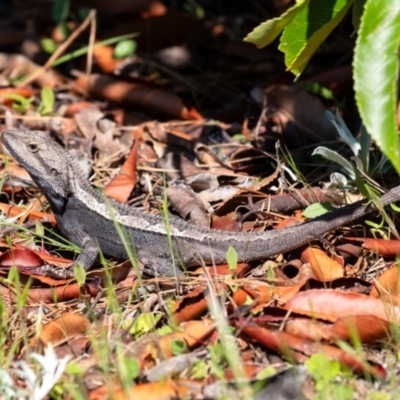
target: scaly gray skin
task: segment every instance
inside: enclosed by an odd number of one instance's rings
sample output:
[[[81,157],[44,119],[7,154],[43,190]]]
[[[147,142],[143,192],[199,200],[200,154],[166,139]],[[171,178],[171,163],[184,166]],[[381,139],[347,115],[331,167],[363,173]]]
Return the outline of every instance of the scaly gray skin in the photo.
[[[164,218],[123,204],[100,195],[83,176],[71,154],[42,131],[9,130],[2,133],[3,143],[16,160],[28,171],[34,181],[44,194],[49,202],[60,230],[71,241],[82,248],[82,252],[75,261],[73,267],[79,263],[87,270],[92,266],[99,254],[99,247],[104,254],[126,260],[128,256],[114,223],[119,223],[130,243],[134,244],[138,259],[155,274],[166,276],[174,276],[174,271]],[[308,243],[332,230],[350,222],[373,211],[374,207],[370,205],[366,206],[360,201],[301,224],[288,228],[260,233],[236,233],[199,227],[175,217],[169,217],[169,231],[178,267],[199,265],[203,264],[218,264],[226,262],[226,255],[229,245],[236,249],[240,263],[260,259],[297,248]],[[383,195],[381,199],[383,206],[400,199],[400,185]],[[68,271],[59,275],[69,276],[73,275],[73,270]]]

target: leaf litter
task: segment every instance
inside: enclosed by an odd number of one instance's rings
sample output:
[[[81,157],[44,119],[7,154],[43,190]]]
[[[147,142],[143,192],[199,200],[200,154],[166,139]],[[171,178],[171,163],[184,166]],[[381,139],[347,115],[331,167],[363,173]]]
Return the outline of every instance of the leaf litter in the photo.
[[[76,249],[61,238],[48,205],[24,170],[3,151],[1,171],[2,199],[2,232],[0,264],[3,343],[2,361],[8,359],[0,394],[39,393],[37,399],[48,395],[69,398],[77,387],[88,398],[218,398],[228,394],[237,399],[253,387],[275,388],[277,398],[283,384],[273,385],[280,376],[294,379],[291,372],[318,353],[354,372],[360,392],[376,383],[384,388],[386,376],[393,375],[385,345],[395,346],[396,328],[399,324],[397,246],[396,234],[374,219],[372,228],[360,221],[354,226],[343,227],[301,249],[277,255],[264,263],[239,264],[233,270],[229,264],[199,267],[177,282],[172,278],[144,279],[140,273],[141,264],[107,259],[87,273],[85,284],[46,277],[41,268],[50,264],[64,269],[76,255]],[[340,168],[310,155],[321,143],[348,160],[353,153],[339,142],[337,131],[323,113],[328,109],[334,111],[338,102],[351,102],[351,74],[338,74],[336,68],[313,61],[317,72],[306,74],[304,81],[319,83],[333,90],[334,100],[318,97],[286,76],[274,47],[256,51],[242,42],[241,27],[233,23],[239,15],[228,7],[226,20],[215,19],[211,8],[204,20],[182,10],[166,10],[164,3],[147,1],[140,11],[131,2],[122,1],[120,8],[101,2],[96,5],[99,21],[97,40],[139,31],[137,52],[119,60],[113,58],[114,47],[102,44],[91,49],[92,68],[83,55],[55,68],[45,68],[32,82],[18,87],[18,80],[36,72],[47,59],[36,38],[37,65],[25,48],[17,55],[8,50],[17,44],[23,49],[29,38],[3,34],[0,57],[2,74],[0,122],[2,129],[44,129],[72,152],[93,184],[113,199],[159,214],[166,193],[169,212],[198,225],[233,231],[257,232],[287,225],[310,204],[327,202],[336,207],[349,200],[345,188],[325,188],[320,184]],[[46,15],[41,27],[37,14],[30,10],[36,36],[45,35],[60,45],[65,39],[58,29],[77,30],[77,19],[68,17],[57,25]],[[229,329],[238,365],[231,363],[218,318],[209,311],[216,302]],[[50,378],[51,387],[31,385],[37,370]],[[294,384],[297,397],[307,392],[309,379],[306,374]],[[41,93],[46,86],[54,95],[53,104],[40,107]],[[87,29],[73,42],[76,48],[88,45],[89,33]],[[285,11],[287,2],[277,0],[268,13]],[[162,316],[146,327],[141,315]],[[17,28],[19,6],[14,4],[12,28]],[[351,106],[342,110],[346,122],[352,124]],[[153,48],[148,48],[150,31],[154,36]],[[330,40],[344,39],[338,31]],[[145,326],[138,330],[133,328],[140,320]],[[112,24],[103,23],[107,14]],[[133,27],[127,23],[130,16],[134,21]],[[268,368],[267,379],[260,378]],[[348,72],[348,64],[339,67]]]

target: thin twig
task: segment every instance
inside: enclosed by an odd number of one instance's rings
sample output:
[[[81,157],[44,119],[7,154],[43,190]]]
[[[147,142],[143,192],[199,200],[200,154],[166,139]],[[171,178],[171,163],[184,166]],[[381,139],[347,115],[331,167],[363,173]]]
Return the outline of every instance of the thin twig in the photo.
[[[62,43],[43,66],[30,75],[25,79],[17,84],[16,87],[21,87],[26,85],[30,83],[34,80],[40,75],[50,68],[55,60],[62,55],[72,42],[78,37],[80,33],[84,31],[92,20],[96,17],[96,10],[91,10],[87,17],[77,29],[68,37],[64,43]]]

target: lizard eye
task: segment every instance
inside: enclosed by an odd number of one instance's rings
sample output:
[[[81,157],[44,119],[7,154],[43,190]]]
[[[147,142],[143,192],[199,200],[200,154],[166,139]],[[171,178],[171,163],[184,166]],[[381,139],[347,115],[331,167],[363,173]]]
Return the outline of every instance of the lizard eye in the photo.
[[[35,143],[29,143],[27,146],[29,151],[33,153],[37,152],[39,149],[38,145]]]

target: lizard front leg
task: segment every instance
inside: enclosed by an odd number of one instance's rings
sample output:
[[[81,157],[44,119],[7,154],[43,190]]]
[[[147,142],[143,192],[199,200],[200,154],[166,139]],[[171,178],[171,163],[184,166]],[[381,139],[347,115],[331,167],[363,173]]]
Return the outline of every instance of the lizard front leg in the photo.
[[[68,231],[68,237],[73,239],[74,244],[75,244],[82,248],[81,252],[75,260],[72,266],[66,269],[55,268],[51,266],[42,267],[40,271],[49,276],[56,278],[66,279],[74,277],[74,271],[77,265],[81,265],[85,271],[89,270],[90,268],[95,262],[99,255],[99,251],[98,246],[95,240],[89,235],[85,232],[79,228],[70,228]]]

